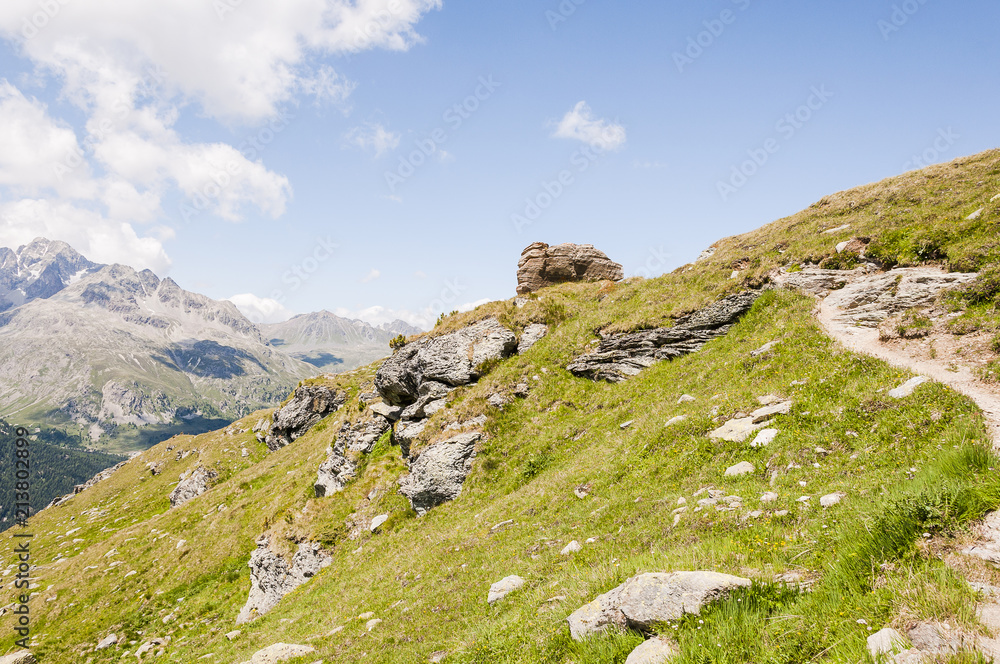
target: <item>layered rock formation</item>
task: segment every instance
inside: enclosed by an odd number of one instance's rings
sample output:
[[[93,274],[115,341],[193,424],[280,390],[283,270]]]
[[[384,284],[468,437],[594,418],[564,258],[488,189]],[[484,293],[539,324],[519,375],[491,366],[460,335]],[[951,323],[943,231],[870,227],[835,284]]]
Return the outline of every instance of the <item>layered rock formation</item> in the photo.
[[[530,245],[523,251],[518,266],[517,276],[518,280],[517,293],[523,295],[555,284],[578,281],[597,281],[604,280],[619,281],[625,277],[621,265],[610,260],[607,255],[590,245],[563,244],[552,246],[538,241]]]
[[[674,327],[608,335],[601,342],[595,351],[578,357],[566,368],[575,375],[592,379],[620,382],[661,360],[671,359],[700,350],[708,342],[727,333],[738,320],[750,310],[760,293],[755,291],[746,291],[725,298],[705,308],[679,320]]]
[[[257,542],[257,549],[252,552],[249,564],[251,571],[251,588],[248,599],[236,620],[237,624],[247,623],[266,613],[276,606],[284,596],[310,579],[323,568],[330,564],[331,558],[321,550],[318,544],[306,542],[300,543],[290,565],[282,556],[269,549],[269,539],[264,535]]]
[[[482,437],[478,431],[458,435],[447,440],[432,445],[410,461],[410,474],[400,479],[400,491],[408,498],[418,515],[422,516],[433,507],[456,498],[461,492],[463,484],[471,469],[472,462],[475,457],[475,444]]]
[[[354,478],[357,468],[356,455],[370,453],[380,437],[390,429],[391,425],[385,417],[369,410],[368,416],[355,423],[344,422],[334,443],[327,451],[327,459],[319,466],[317,480],[314,486],[316,497],[324,497],[342,490],[350,480]]]
[[[182,475],[178,484],[169,496],[171,508],[175,508],[204,493],[209,489],[210,482],[218,477],[218,472],[199,466],[191,472]]]
[[[304,385],[296,388],[291,399],[283,406],[275,411],[270,422],[262,420],[253,428],[258,440],[265,443],[270,450],[275,451],[290,444],[329,414],[337,411],[346,402],[347,393],[335,391],[327,387]]]

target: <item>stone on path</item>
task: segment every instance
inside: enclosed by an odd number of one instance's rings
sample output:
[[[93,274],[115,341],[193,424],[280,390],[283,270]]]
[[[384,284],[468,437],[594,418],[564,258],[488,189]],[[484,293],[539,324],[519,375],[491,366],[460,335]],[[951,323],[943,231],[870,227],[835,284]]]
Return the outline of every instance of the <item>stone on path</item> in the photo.
[[[888,392],[888,396],[895,399],[902,399],[911,396],[917,388],[925,383],[930,382],[931,379],[925,376],[918,376],[913,378],[896,388]]]
[[[646,641],[633,650],[626,660],[625,664],[663,664],[678,653],[676,646],[670,641],[659,637],[655,637]]]
[[[522,577],[515,575],[511,575],[491,585],[488,596],[488,603],[491,605],[501,600],[508,595],[524,586],[526,582]]]

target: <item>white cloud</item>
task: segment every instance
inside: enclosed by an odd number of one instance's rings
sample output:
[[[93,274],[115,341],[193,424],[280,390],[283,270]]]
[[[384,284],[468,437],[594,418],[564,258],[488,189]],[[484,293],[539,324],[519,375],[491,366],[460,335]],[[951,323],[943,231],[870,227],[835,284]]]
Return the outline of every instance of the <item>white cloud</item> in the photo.
[[[168,239],[170,232],[159,231],[160,237],[139,237],[130,224],[107,219],[98,213],[64,202],[53,202],[45,200],[23,199],[13,202],[0,204],[0,246],[15,247],[25,244],[38,237],[65,241],[91,260],[104,263],[124,263],[139,269],[149,268],[162,276],[171,264],[159,238]]]
[[[395,149],[399,145],[401,136],[397,133],[387,130],[381,123],[367,123],[350,129],[344,136],[345,145],[357,147],[363,150],[373,152],[376,158],[381,156],[387,152]]]
[[[69,161],[81,152],[75,131],[70,127],[51,118],[43,104],[24,95],[6,80],[0,78],[0,179],[0,183],[30,195],[44,189],[52,189],[69,195],[89,197],[94,195],[95,189],[88,181],[89,171],[84,164]],[[77,165],[76,169],[66,166],[67,161]]]
[[[233,295],[228,300],[233,303],[247,318],[256,324],[278,323],[286,321],[292,317],[293,313],[276,300],[269,298],[262,298],[250,293]]]
[[[585,101],[581,101],[560,120],[552,137],[578,140],[596,148],[612,151],[620,150],[627,140],[626,131],[622,125],[611,123],[603,119],[596,119],[590,107]]]
[[[20,42],[26,55],[44,67],[65,76],[67,89],[94,98],[102,88],[113,87],[112,71],[121,70],[141,79],[151,63],[169,74],[168,91],[198,102],[209,116],[236,121],[257,121],[275,115],[279,107],[303,89],[343,97],[344,83],[330,77],[330,69],[313,70],[309,65],[311,55],[356,52],[376,48],[405,51],[422,40],[414,28],[425,13],[441,7],[442,0],[272,0],[173,0],[154,4],[113,0],[82,0],[39,3],[35,0],[5,0],[0,5],[0,34]],[[56,9],[41,28],[31,23],[30,17],[42,13],[41,4],[50,4]]]
[[[0,5],[0,38],[6,39],[35,66],[30,84],[57,88],[61,99],[75,106],[86,119],[78,134],[68,123],[49,115],[53,111],[0,78],[0,225],[0,241],[7,244],[41,235],[67,241],[96,260],[110,260],[163,270],[170,265],[160,241],[173,233],[161,224],[179,212],[163,210],[161,202],[177,193],[195,208],[234,222],[242,219],[249,206],[275,218],[283,213],[292,190],[287,178],[266,168],[256,154],[245,156],[228,144],[188,142],[175,130],[184,108],[228,125],[269,121],[275,134],[275,118],[306,95],[319,103],[345,104],[356,85],[319,60],[325,56],[379,48],[403,51],[422,41],[414,29],[425,13],[441,8],[443,0],[175,0],[155,4],[114,0],[4,0]],[[131,224],[159,224],[141,238]],[[372,146],[388,145],[389,132]]]
[[[376,269],[372,269],[366,276],[361,279],[362,283],[368,283],[378,279],[381,275],[380,271]]]

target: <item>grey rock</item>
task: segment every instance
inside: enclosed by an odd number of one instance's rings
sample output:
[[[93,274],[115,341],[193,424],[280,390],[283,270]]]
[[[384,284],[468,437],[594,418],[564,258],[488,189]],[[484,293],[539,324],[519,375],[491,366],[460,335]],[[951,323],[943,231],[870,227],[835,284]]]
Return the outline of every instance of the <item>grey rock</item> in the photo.
[[[845,495],[843,492],[837,492],[836,493],[828,494],[821,497],[820,502],[822,507],[826,508],[834,506],[840,503]]]
[[[239,637],[242,633],[241,630],[233,630],[225,634],[226,640],[232,641]]]
[[[578,541],[574,540],[568,544],[561,550],[560,555],[567,556],[582,550],[582,545]]]
[[[342,491],[346,486],[356,475],[357,464],[346,452],[344,442],[339,436],[333,446],[327,449],[327,458],[319,465],[317,479],[314,485],[315,494],[317,498],[329,496]]]
[[[684,394],[678,399],[677,403],[680,404],[694,402],[696,401],[696,398],[688,394]]]
[[[398,445],[404,458],[409,458],[410,448],[423,432],[426,425],[426,421],[399,420],[393,432],[393,444]]]
[[[900,633],[893,629],[887,627],[867,637],[867,648],[872,657],[876,659],[883,655],[892,655],[906,649],[907,647],[906,641]]]
[[[379,528],[390,519],[388,514],[382,514],[372,519],[369,529],[371,532],[375,532]]]
[[[915,392],[916,388],[930,381],[931,379],[925,376],[917,376],[907,381],[901,385],[887,393],[889,397],[896,399],[902,399],[910,396]]]
[[[713,439],[719,439],[734,442],[742,442],[746,440],[750,434],[767,426],[769,422],[755,422],[753,417],[747,417],[730,420],[718,428],[709,433],[709,437]]]
[[[430,509],[440,504],[457,498],[461,492],[462,485],[471,469],[472,462],[475,456],[475,444],[482,437],[480,432],[471,432],[458,435],[430,446],[410,462],[410,474],[400,479],[400,490],[410,501],[413,507],[421,517]]]
[[[344,422],[338,434],[338,439],[342,439],[347,450],[366,454],[370,453],[378,441],[391,427],[389,421],[380,415],[375,414],[371,417],[352,423]]]
[[[488,397],[487,402],[490,406],[495,408],[502,409],[511,402],[507,397],[502,394],[498,393],[494,393]]]
[[[396,422],[401,418],[402,408],[382,402],[370,404],[369,409],[373,412],[385,418],[390,422]]]
[[[309,429],[329,414],[337,411],[346,402],[347,394],[324,386],[298,386],[288,403],[274,412],[270,429],[258,432],[258,439],[265,443],[270,450],[275,451],[289,444],[306,433]]]
[[[772,280],[775,284],[785,288],[799,290],[819,296],[824,296],[831,292],[845,287],[848,282],[865,274],[864,269],[852,271],[836,270],[827,270],[813,267],[809,267],[800,271],[790,272],[783,269],[772,275]]]
[[[118,639],[116,634],[112,633],[97,643],[95,650],[102,650],[110,647],[118,643]]]
[[[486,361],[504,359],[514,353],[518,344],[514,333],[491,317],[455,332],[431,338],[424,338],[403,347],[385,361],[376,373],[375,386],[384,400],[390,404],[404,407],[416,403],[422,397],[421,388],[425,383],[434,382],[453,387],[469,384],[479,378],[478,367]]]
[[[256,652],[251,658],[251,661],[243,664],[278,664],[299,657],[312,654],[317,651],[312,646],[293,644],[277,643]]]
[[[576,641],[611,627],[629,628],[647,632],[656,624],[680,619],[686,614],[697,614],[707,604],[726,595],[736,588],[751,586],[751,580],[715,572],[674,572],[670,573],[649,573],[633,577],[620,586],[600,596],[590,603],[582,607],[568,617],[571,635]]]
[[[751,352],[750,355],[753,357],[757,357],[765,354],[772,350],[776,346],[780,344],[780,340],[776,340],[765,344],[761,347]]]
[[[547,335],[549,330],[548,326],[544,324],[535,323],[527,326],[523,332],[518,343],[517,353],[521,354],[527,351],[539,341]]]
[[[914,308],[932,305],[943,292],[960,287],[975,280],[978,275],[974,273],[945,273],[938,270],[926,268],[899,268],[888,272],[865,276],[857,271],[849,273],[848,283],[843,288],[833,291],[828,297],[827,303],[839,310],[838,316],[841,322],[873,327],[891,316]]]
[[[661,637],[654,637],[641,644],[632,651],[626,659],[625,664],[664,664],[679,653],[679,651],[674,643]]]
[[[965,638],[956,629],[946,628],[943,624],[925,622],[914,625],[906,632],[913,646],[924,653],[938,655],[957,654],[967,646],[973,646],[971,642],[967,644]]]
[[[621,265],[610,260],[607,255],[590,245],[562,244],[553,246],[537,241],[524,249],[518,264],[517,279],[517,294],[522,295],[556,284],[569,282],[606,280],[619,281],[624,278],[624,273]]]
[[[752,473],[756,470],[751,463],[743,461],[730,467],[725,472],[725,476],[740,476]]]
[[[519,383],[515,385],[512,391],[513,395],[518,398],[526,398],[529,394],[530,390],[530,386],[526,383]]]
[[[37,664],[37,660],[33,654],[28,650],[21,650],[14,653],[0,657],[0,664]]]
[[[249,564],[251,571],[251,587],[248,599],[236,620],[236,624],[243,624],[251,621],[273,609],[286,594],[310,580],[318,571],[331,563],[331,558],[321,550],[318,544],[307,542],[300,543],[290,565],[281,555],[269,550],[269,539],[265,536],[257,541],[257,548],[252,552]]]
[[[573,374],[595,380],[605,380],[611,382],[620,382],[659,361],[673,359],[699,350],[711,340],[727,333],[738,320],[750,310],[760,293],[755,291],[746,291],[725,298],[705,308],[678,320],[674,327],[606,335],[594,351],[577,357],[567,368]]]
[[[511,575],[491,585],[487,598],[488,604],[492,605],[501,600],[508,595],[524,586],[526,582],[522,577],[515,575]]]
[[[204,493],[208,490],[210,481],[218,477],[218,472],[199,466],[186,477],[182,476],[182,479],[170,494],[169,497],[171,508],[175,508]]]
[[[793,405],[792,401],[781,401],[760,408],[752,412],[751,416],[756,424],[757,423],[767,420],[776,415],[781,414],[789,414]]]
[[[765,492],[760,498],[760,502],[764,503],[768,503],[776,501],[779,497],[777,493],[771,492]]]

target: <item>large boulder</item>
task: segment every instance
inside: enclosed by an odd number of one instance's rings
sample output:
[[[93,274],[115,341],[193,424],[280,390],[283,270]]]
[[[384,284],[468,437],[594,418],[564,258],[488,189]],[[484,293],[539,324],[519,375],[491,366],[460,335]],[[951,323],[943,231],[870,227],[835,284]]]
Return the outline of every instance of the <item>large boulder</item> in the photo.
[[[608,280],[619,281],[624,278],[622,265],[611,261],[607,255],[590,245],[564,244],[550,246],[546,243],[536,242],[524,249],[519,262],[517,276],[518,280],[517,293],[522,295],[553,285],[567,282]]]
[[[577,376],[612,382],[620,382],[661,360],[671,359],[698,351],[711,340],[727,333],[738,320],[749,311],[761,293],[755,291],[747,291],[730,296],[678,320],[676,326],[605,336],[595,351],[579,356],[566,368]]]
[[[257,428],[257,439],[265,443],[270,450],[274,451],[286,446],[304,434],[313,426],[329,414],[335,412],[346,402],[347,393],[319,385],[311,386],[296,387],[291,399],[283,406],[274,412],[270,427]]]
[[[411,461],[409,474],[400,479],[400,490],[410,501],[413,508],[421,517],[433,507],[456,498],[461,492],[463,484],[471,469],[472,462],[475,456],[475,444],[482,437],[478,431],[458,435],[428,447]]]
[[[270,550],[268,537],[264,536],[259,539],[248,564],[251,569],[251,589],[246,603],[237,618],[236,623],[241,624],[249,622],[273,609],[285,595],[305,583],[324,567],[331,563],[331,558],[321,550],[318,544],[308,542],[300,543],[290,565],[281,555]]]
[[[206,492],[209,488],[210,482],[218,477],[218,472],[199,466],[191,472],[181,476],[181,480],[169,496],[171,508],[177,507]]]
[[[708,603],[721,598],[737,588],[751,586],[751,580],[715,572],[692,572],[682,571],[670,573],[648,573],[633,577],[620,586],[598,597],[569,616],[568,621],[572,638],[579,641],[592,634],[600,632],[610,627],[629,628],[648,633],[657,623],[679,620],[686,614],[698,614]]]
[[[504,359],[516,352],[517,342],[514,332],[504,326],[494,317],[476,323],[458,331],[436,337],[420,339],[401,348],[383,363],[377,372],[374,384],[384,401],[392,405],[407,407],[425,398],[425,404],[441,398],[440,391],[472,383],[479,378],[479,367],[487,361]],[[411,417],[404,411],[403,418]]]

